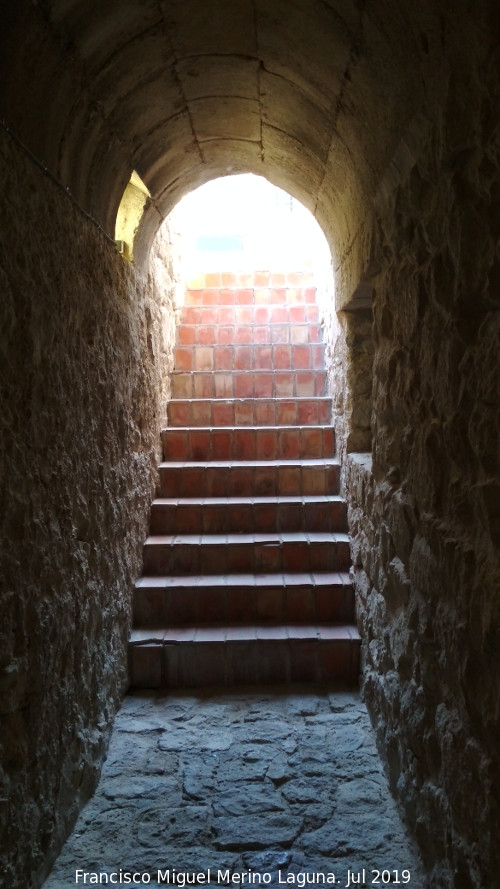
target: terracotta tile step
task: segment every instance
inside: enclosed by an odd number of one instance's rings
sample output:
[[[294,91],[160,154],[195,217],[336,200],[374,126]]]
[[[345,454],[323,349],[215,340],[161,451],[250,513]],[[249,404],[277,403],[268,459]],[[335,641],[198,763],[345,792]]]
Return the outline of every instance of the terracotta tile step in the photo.
[[[174,367],[176,372],[197,371],[288,371],[324,370],[324,345],[320,343],[314,344],[271,344],[267,345],[257,344],[229,345],[176,346],[174,358]]]
[[[239,532],[251,533],[259,532],[302,531],[347,531],[345,499],[337,495],[327,496],[293,497],[271,497],[257,498],[249,497],[215,498],[211,497],[185,498],[157,498],[152,502],[150,529],[150,534],[201,534]]]
[[[271,285],[267,287],[214,287],[199,289],[187,289],[185,295],[185,306],[194,306],[225,305],[281,304],[286,303],[294,305],[316,303],[316,287],[302,287],[276,286]]]
[[[248,460],[235,463],[230,460],[224,460],[205,462],[166,462],[159,465],[159,495],[166,497],[185,497],[204,496],[219,497],[242,496],[281,496],[339,494],[340,466],[336,457],[308,460]]]
[[[144,574],[203,574],[293,572],[348,571],[350,563],[349,540],[347,534],[328,532],[271,532],[267,533],[244,533],[158,535],[148,537],[143,547]]]
[[[161,435],[164,459],[177,461],[218,460],[234,459],[239,460],[299,459],[331,457],[335,455],[335,438],[333,426],[279,426],[207,427],[186,428],[182,427],[170,427],[162,430]]]
[[[234,287],[238,288],[245,287],[266,287],[270,286],[279,287],[287,286],[294,287],[308,287],[313,285],[314,277],[313,272],[304,270],[292,271],[282,271],[284,270],[252,270],[248,271],[238,270],[221,270],[213,272],[201,272],[188,279],[187,289],[192,290],[207,288]]]
[[[235,371],[230,369],[223,371],[177,371],[170,374],[173,399],[212,398],[270,398],[283,397],[287,398],[325,396],[327,385],[326,371],[322,370],[303,370],[299,371],[283,370],[278,371],[266,370],[257,370]]]
[[[314,322],[294,323],[283,322],[268,324],[242,324],[238,325],[229,323],[222,324],[206,323],[202,325],[190,324],[182,324],[177,327],[176,341],[179,346],[196,345],[200,346],[207,345],[277,344],[320,344],[322,340],[319,324]]]
[[[229,626],[189,627],[151,631],[138,630],[133,632],[129,645],[129,673],[131,686],[147,688],[154,687],[176,688],[183,687],[218,686],[316,681],[357,683],[359,675],[360,637],[354,625],[289,624],[285,626],[257,625],[253,627]]]
[[[172,399],[167,406],[168,425],[175,427],[282,425],[327,425],[331,419],[331,399],[324,397],[296,397],[292,399],[281,398],[223,399]]]
[[[275,304],[265,304],[255,305],[185,305],[177,311],[178,327],[185,325],[205,326],[220,325],[235,325],[240,326],[278,324],[319,324],[319,308],[317,304],[311,303],[301,305]]]
[[[295,622],[320,622],[341,621],[352,622],[354,617],[354,592],[348,573],[324,573],[269,574],[255,575],[248,574],[180,576],[143,576],[136,583],[133,601],[134,627],[170,626],[216,622],[233,624],[269,621],[278,623]]]

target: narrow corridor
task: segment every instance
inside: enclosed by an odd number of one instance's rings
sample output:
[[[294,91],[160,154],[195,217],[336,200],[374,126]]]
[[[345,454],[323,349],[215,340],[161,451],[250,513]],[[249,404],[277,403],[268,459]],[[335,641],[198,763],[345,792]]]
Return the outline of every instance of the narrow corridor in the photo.
[[[358,680],[359,650],[350,577],[345,504],[339,492],[339,467],[332,428],[315,288],[297,274],[264,279],[256,273],[252,278],[204,280],[201,288],[189,290],[179,318],[168,427],[163,430],[159,493],[152,505],[150,535],[144,549],[144,574],[136,584],[130,658],[132,689],[119,712],[97,793],[87,805],[45,885],[46,889],[134,881],[138,884],[282,885],[331,884],[342,886],[424,885],[417,861],[387,787],[366,710],[353,688]],[[169,687],[168,696],[152,687]]]
[[[0,524],[0,889],[40,889],[83,807],[95,790],[130,676],[152,700],[130,697],[119,716],[109,763],[116,780],[122,764],[115,744],[123,741],[137,771],[124,773],[117,796],[92,800],[71,843],[82,844],[69,861],[94,856],[91,812],[95,815],[101,866],[136,858],[129,840],[157,802],[159,818],[149,830],[141,861],[183,844],[161,827],[167,805],[183,798],[184,755],[164,750],[162,773],[151,771],[144,748],[170,739],[174,698],[196,677],[208,687],[189,692],[185,730],[209,711],[208,682],[223,678],[226,698],[214,717],[219,732],[236,726],[225,709],[251,678],[269,681],[281,668],[281,702],[296,681],[325,680],[339,649],[357,650],[356,640],[290,639],[289,628],[354,626],[352,616],[320,618],[317,607],[326,597],[308,580],[309,593],[250,581],[272,573],[260,563],[222,569],[247,581],[210,590],[192,578],[216,577],[218,554],[247,559],[251,551],[242,537],[266,535],[258,559],[302,560],[296,529],[181,531],[182,522],[223,512],[221,503],[206,504],[212,513],[179,501],[236,497],[249,522],[272,515],[275,503],[243,503],[244,498],[295,498],[277,508],[278,519],[312,512],[304,497],[335,497],[334,491],[209,492],[209,484],[241,481],[245,463],[276,462],[270,457],[166,458],[164,462],[197,464],[176,473],[183,482],[197,473],[203,488],[158,491],[158,499],[178,501],[154,512],[176,518],[161,558],[179,553],[178,569],[140,576],[160,453],[159,431],[166,423],[180,291],[178,231],[170,218],[192,194],[222,178],[230,192],[241,174],[281,189],[312,214],[326,241],[335,283],[322,302],[332,414],[348,516],[352,565],[337,597],[356,602],[361,688],[391,788],[416,843],[431,889],[496,889],[500,860],[500,23],[497,0],[452,3],[433,0],[118,0],[18,0],[4,4],[0,37],[0,203],[4,222],[0,237],[0,469],[3,484]],[[356,789],[335,772],[336,712],[330,717],[317,795],[330,793],[321,824],[306,824],[278,850],[291,856],[312,832],[328,832],[332,846],[317,846],[329,863],[374,859],[371,836],[341,857],[334,843],[340,820],[355,837],[365,815],[341,795]],[[272,241],[284,231],[261,214],[269,260],[277,261]],[[219,753],[219,778],[240,787],[227,758],[230,747]],[[244,738],[273,724],[238,716]],[[220,844],[214,801],[204,842]],[[141,716],[138,734],[121,730],[129,707]],[[285,807],[287,784],[260,781]],[[264,441],[269,430],[240,431],[233,441]],[[270,465],[255,467],[254,481],[272,478]],[[225,236],[232,217],[223,212],[215,235]],[[217,599],[225,611],[224,622],[206,607]],[[169,684],[165,713],[153,700]],[[188,442],[205,436],[202,425],[185,432]],[[225,537],[204,552],[201,537]],[[341,769],[356,762],[339,747]],[[310,733],[297,716],[307,755]],[[135,587],[133,652],[128,649]],[[212,424],[219,442],[229,427]],[[282,638],[259,638],[276,626]],[[262,834],[271,821],[261,808]],[[190,847],[204,845],[188,831]]]

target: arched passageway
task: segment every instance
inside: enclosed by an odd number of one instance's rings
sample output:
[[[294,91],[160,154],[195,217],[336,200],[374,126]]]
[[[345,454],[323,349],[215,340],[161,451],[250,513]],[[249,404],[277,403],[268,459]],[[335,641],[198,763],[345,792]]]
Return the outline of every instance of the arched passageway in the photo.
[[[300,210],[286,193],[253,176],[220,180],[197,191],[191,202],[193,219],[184,225],[194,235],[202,213],[201,195],[210,194],[208,233],[212,243],[227,244],[228,237],[246,249],[218,253],[219,262],[198,266],[198,274],[187,283],[178,309],[173,367],[165,381],[168,393],[158,494],[152,502],[150,531],[144,546],[144,569],[133,596],[134,626],[129,648],[129,674],[132,688],[167,688],[269,683],[358,681],[360,638],[356,627],[345,499],[342,495],[322,327],[334,338],[333,279],[328,246],[311,214]],[[321,262],[318,249],[303,242],[314,234],[321,241],[328,274],[311,264]],[[272,203],[287,201],[287,212],[279,213]],[[179,249],[182,258],[184,246],[181,234]],[[336,342],[328,342],[330,356]],[[217,223],[223,228],[217,239]]]
[[[498,415],[499,30],[496,4],[317,0],[216,0],[152,0],[105,3],[22,0],[3,11],[1,45],[1,197],[5,226],[2,232],[2,424],[5,487],[2,520],[4,571],[2,646],[2,705],[7,839],[5,874],[11,887],[40,880],[82,802],[93,786],[114,711],[126,682],[124,652],[130,617],[130,592],[139,563],[157,455],[159,351],[154,322],[168,303],[147,260],[154,233],[180,197],[199,184],[232,171],[256,172],[298,197],[317,217],[334,252],[350,392],[363,394],[364,362],[373,365],[372,455],[345,459],[345,485],[349,492],[360,627],[365,640],[364,687],[393,784],[420,844],[434,886],[483,888],[498,875],[499,614],[498,599],[499,428]],[[150,192],[135,240],[136,268],[127,267],[111,243],[120,199],[134,169]],[[362,400],[339,431],[346,454],[367,450]]]
[[[191,2],[109,4],[103,12],[83,1],[69,4],[39,3],[26,15],[21,3],[4,17],[4,67],[10,74],[3,86],[2,108],[5,122],[109,233],[113,233],[118,204],[132,171],[136,170],[151,194],[139,239],[144,252],[159,224],[185,192],[215,177],[238,171],[256,172],[298,197],[316,216],[336,247],[337,262],[354,249],[359,253],[340,301],[344,301],[355,276],[366,272],[370,203],[405,134],[398,167],[411,161],[412,141],[424,135],[422,126],[408,127],[424,106],[439,106],[446,84],[441,41],[453,42],[459,34],[444,34],[440,13],[428,5],[414,11],[411,6],[366,4],[256,2],[244,0],[230,6],[223,0],[209,5]],[[477,22],[478,31],[488,23]]]

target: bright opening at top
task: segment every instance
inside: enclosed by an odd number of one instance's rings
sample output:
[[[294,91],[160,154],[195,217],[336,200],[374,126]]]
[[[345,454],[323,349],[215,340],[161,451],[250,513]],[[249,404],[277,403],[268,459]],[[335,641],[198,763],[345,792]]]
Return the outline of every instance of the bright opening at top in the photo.
[[[284,191],[272,185],[264,178],[249,173],[216,179],[190,193],[181,200],[175,209],[175,224],[182,238],[182,251],[187,277],[197,273],[218,270],[277,270],[310,271],[324,279],[332,275],[330,250],[320,227],[310,212],[299,202]]]

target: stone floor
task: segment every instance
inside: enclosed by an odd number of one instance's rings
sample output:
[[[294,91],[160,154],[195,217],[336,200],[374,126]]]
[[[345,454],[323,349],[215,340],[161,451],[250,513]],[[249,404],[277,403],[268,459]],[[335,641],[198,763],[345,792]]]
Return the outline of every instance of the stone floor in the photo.
[[[329,882],[341,887],[399,885],[422,889],[426,884],[387,788],[366,710],[355,693],[294,687],[232,693],[138,693],[127,696],[118,715],[98,790],[83,811],[43,889],[67,889],[71,886],[105,884],[105,874],[117,874],[113,883],[125,883],[125,871],[135,875],[135,885],[162,885],[161,876],[176,884],[265,885],[273,887]]]

